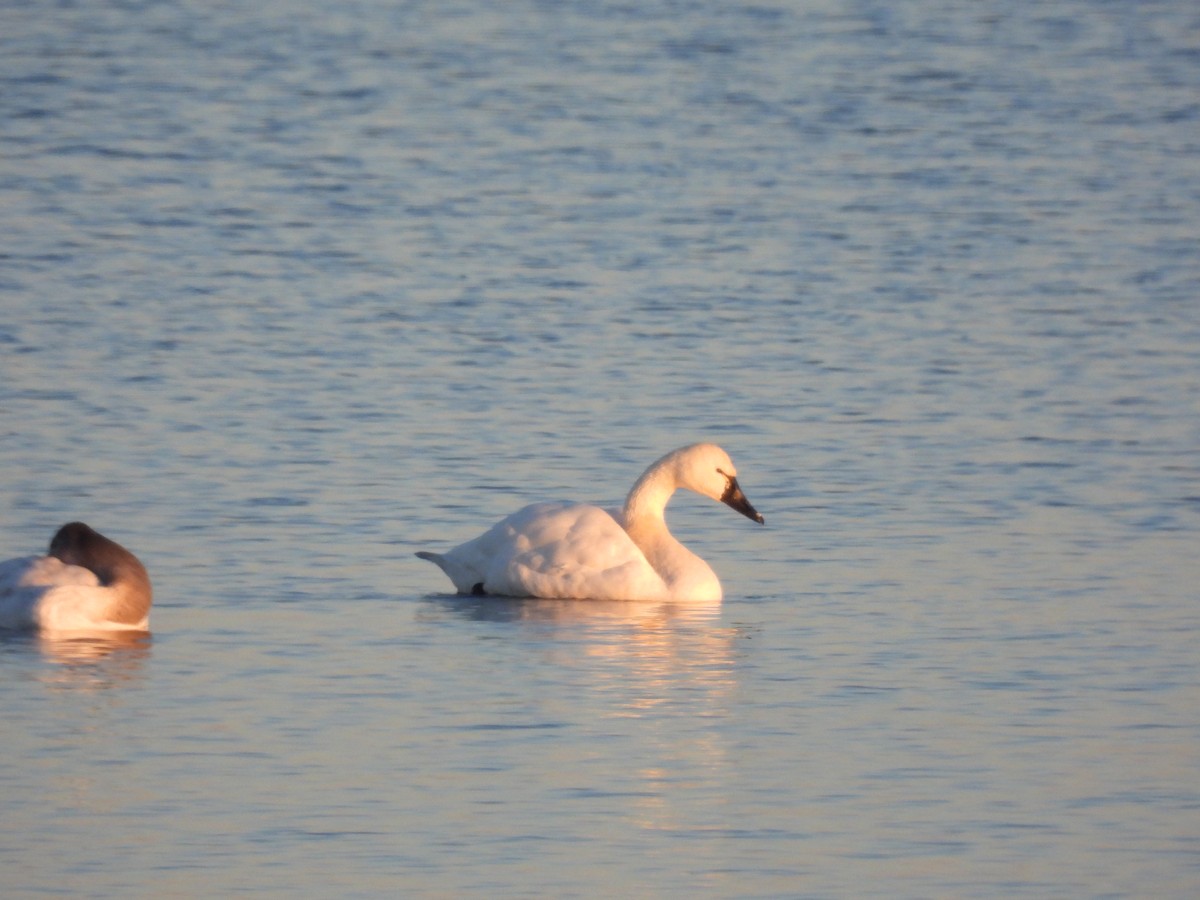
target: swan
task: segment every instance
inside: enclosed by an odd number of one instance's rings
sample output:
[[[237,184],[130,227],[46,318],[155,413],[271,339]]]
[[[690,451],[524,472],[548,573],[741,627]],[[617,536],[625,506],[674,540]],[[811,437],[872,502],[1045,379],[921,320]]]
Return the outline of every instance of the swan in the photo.
[[[610,512],[593,505],[564,502],[535,503],[503,519],[480,536],[443,554],[420,551],[415,555],[438,564],[460,594],[487,594],[555,599],[644,600],[715,602],[722,600],[721,584],[710,566],[672,536],[664,519],[664,510],[675,489],[683,487],[722,502],[760,524],[765,521],[745,497],[738,483],[735,468],[726,451],[709,442],[678,448],[650,465],[630,490],[622,510]]]
[[[36,628],[45,631],[146,631],[152,599],[151,585],[145,567],[131,552],[81,522],[71,522],[61,527],[53,537],[47,555],[24,557],[0,562],[0,628]]]

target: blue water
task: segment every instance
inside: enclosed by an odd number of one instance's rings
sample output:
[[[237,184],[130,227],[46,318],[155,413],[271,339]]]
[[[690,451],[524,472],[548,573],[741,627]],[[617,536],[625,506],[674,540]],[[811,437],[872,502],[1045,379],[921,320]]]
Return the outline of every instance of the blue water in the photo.
[[[111,643],[1,637],[0,885],[4,896],[1193,897],[1200,889],[1200,252],[1200,13],[1192,2],[884,3],[309,3],[8,3],[0,13],[0,559],[42,550],[58,524],[78,517],[131,548],[147,563],[157,589],[151,636]],[[674,499],[670,526],[721,575],[727,598],[715,608],[462,599],[414,550],[449,548],[533,499],[619,501],[642,468],[667,449],[702,438],[727,447],[764,528],[694,495]]]

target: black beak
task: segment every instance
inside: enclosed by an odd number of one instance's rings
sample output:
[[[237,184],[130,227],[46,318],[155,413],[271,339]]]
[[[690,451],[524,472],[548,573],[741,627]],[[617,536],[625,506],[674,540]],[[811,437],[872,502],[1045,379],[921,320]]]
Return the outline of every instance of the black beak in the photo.
[[[729,477],[727,489],[720,499],[725,504],[747,517],[761,524],[764,523],[764,519],[751,504],[741,490],[735,477]]]

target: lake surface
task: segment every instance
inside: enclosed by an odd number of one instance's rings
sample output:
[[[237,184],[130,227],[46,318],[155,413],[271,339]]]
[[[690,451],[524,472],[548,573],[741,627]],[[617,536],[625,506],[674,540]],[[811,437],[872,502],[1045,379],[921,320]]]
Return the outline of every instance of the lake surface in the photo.
[[[151,634],[114,642],[1,637],[0,887],[4,896],[1195,897],[1200,886],[1200,21],[1196,3],[717,2],[296,3],[9,3],[0,13],[0,559],[41,551],[59,524],[80,518],[139,553],[156,584]],[[727,597],[712,607],[462,598],[414,550],[450,548],[527,502],[558,497],[618,503],[648,462],[695,439],[722,443],[765,527],[691,494],[674,499],[670,526],[720,574]]]

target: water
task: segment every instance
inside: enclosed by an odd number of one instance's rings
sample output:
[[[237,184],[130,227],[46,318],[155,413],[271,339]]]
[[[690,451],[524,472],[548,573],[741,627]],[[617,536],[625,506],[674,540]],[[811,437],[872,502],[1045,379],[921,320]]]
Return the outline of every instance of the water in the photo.
[[[0,11],[0,449],[3,558],[41,549],[59,523],[80,517],[138,552],[156,581],[152,636],[115,644],[0,638],[4,706],[0,880],[5,896],[910,896],[1193,896],[1200,887],[1200,561],[1200,305],[1200,17],[1192,3],[710,3],[297,3],[10,4]],[[653,457],[698,438],[729,449],[764,529],[698,497],[675,498],[671,526],[720,573],[728,596],[718,608],[455,599],[440,573],[411,552],[450,547],[532,499],[618,500]]]

